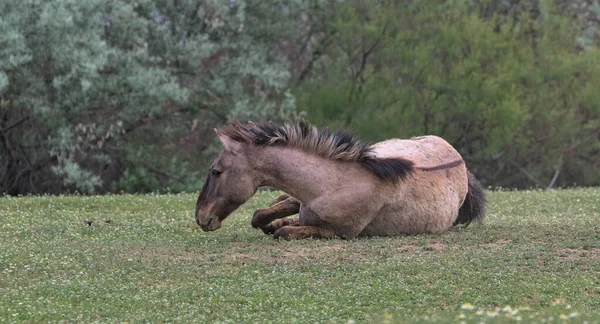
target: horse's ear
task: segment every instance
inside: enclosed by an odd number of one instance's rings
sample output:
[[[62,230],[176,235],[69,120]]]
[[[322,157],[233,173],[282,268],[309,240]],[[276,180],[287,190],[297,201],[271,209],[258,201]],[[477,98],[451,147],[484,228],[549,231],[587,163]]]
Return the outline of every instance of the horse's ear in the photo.
[[[239,152],[241,148],[241,144],[230,137],[226,135],[222,134],[215,128],[214,130],[223,146],[225,150],[229,151],[230,152],[235,153]]]

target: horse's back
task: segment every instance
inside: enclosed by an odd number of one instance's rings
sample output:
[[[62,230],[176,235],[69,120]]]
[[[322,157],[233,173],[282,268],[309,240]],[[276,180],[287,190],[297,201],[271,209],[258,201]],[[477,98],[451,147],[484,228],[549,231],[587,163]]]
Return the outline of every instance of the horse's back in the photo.
[[[437,136],[429,135],[426,136],[414,137],[410,139],[392,139],[377,143],[371,146],[371,150],[376,157],[381,158],[403,158],[414,162],[417,167],[429,167],[452,162],[463,159],[459,153],[445,140]]]

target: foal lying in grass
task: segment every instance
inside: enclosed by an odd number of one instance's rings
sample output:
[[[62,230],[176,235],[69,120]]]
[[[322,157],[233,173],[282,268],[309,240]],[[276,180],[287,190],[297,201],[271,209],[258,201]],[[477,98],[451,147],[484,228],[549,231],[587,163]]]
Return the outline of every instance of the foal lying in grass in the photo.
[[[392,139],[371,145],[359,141],[348,133],[322,130],[303,122],[281,126],[273,123],[245,124],[235,122],[215,131],[224,147],[210,168],[196,204],[196,221],[203,231],[212,231],[221,227],[221,222],[236,209],[252,197],[260,186],[271,186],[288,193],[273,201],[270,207],[255,211],[251,225],[279,238],[289,239],[373,236],[386,236],[422,233],[441,233],[458,224],[466,224],[483,217],[485,209],[485,198],[482,186],[467,169],[459,153],[447,141],[435,136],[423,136],[406,140]],[[299,213],[299,218],[292,219],[284,218]]]

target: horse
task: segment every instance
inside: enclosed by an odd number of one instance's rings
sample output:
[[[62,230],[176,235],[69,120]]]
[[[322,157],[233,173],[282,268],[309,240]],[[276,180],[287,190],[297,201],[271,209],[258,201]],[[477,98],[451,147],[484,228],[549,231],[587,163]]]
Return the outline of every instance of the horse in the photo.
[[[432,233],[442,233],[455,226],[466,226],[472,221],[481,220],[485,214],[486,198],[482,185],[467,168],[460,154],[445,139],[432,135],[401,139],[391,139],[373,144],[367,144],[345,130],[320,129],[305,121],[280,125],[272,122],[242,123],[235,121],[215,130],[223,149],[211,165],[196,203],[195,220],[203,231],[215,231],[229,215],[252,197],[261,186],[273,187],[286,193],[271,202],[268,207],[256,210],[250,224],[277,239],[332,238],[347,238]],[[288,218],[296,213],[299,217]]]

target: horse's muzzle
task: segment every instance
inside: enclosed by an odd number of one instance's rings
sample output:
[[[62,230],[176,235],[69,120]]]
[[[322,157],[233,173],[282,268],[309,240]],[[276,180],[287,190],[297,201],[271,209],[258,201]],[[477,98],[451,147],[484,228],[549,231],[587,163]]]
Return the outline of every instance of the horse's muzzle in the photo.
[[[213,231],[219,229],[221,226],[221,222],[216,215],[211,215],[211,217],[206,220],[202,220],[200,219],[202,218],[197,215],[196,217],[196,221],[202,230],[203,231],[207,232],[208,231]]]

